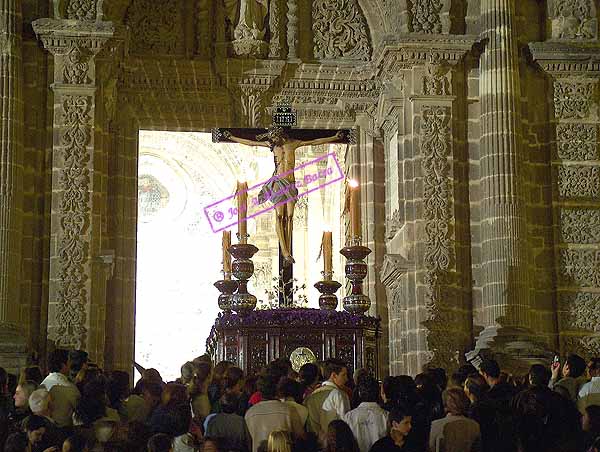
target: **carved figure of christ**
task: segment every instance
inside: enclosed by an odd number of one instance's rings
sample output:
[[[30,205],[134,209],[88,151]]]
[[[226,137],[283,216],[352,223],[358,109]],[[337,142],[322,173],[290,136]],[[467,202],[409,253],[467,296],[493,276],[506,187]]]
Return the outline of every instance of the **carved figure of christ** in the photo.
[[[293,215],[298,191],[295,185],[295,177],[294,173],[296,152],[297,149],[304,146],[317,145],[337,142],[344,137],[344,131],[338,131],[334,136],[309,140],[301,140],[290,137],[282,128],[275,127],[270,129],[267,133],[257,136],[257,140],[252,140],[235,136],[228,131],[223,132],[223,137],[231,141],[250,146],[268,147],[272,150],[275,163],[274,176],[262,189],[258,196],[261,203],[269,199],[275,205],[276,217],[276,231],[283,259],[287,267],[295,262],[292,256]],[[277,204],[287,199],[285,203]],[[266,138],[259,142],[262,137]]]

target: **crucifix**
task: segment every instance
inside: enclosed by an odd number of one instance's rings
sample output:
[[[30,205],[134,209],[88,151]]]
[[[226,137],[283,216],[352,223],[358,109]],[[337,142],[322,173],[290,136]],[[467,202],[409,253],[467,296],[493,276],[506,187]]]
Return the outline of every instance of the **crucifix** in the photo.
[[[275,228],[279,244],[279,274],[283,276],[278,283],[283,286],[284,291],[280,291],[279,306],[284,307],[292,300],[294,259],[292,255],[293,217],[298,194],[294,172],[296,165],[296,150],[304,146],[317,145],[331,143],[348,143],[353,142],[353,131],[348,129],[337,130],[319,129],[293,129],[292,126],[296,125],[296,113],[288,106],[278,106],[273,115],[273,124],[267,129],[246,129],[234,128],[213,130],[213,142],[233,142],[251,146],[267,147],[272,150],[274,161],[274,168],[273,177],[265,183],[258,195],[258,202],[261,204],[268,201],[275,205],[276,219]]]

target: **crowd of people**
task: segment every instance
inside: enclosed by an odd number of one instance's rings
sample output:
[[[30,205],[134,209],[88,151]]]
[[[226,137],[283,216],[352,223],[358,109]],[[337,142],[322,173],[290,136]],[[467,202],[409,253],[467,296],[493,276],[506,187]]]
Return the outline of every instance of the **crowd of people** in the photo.
[[[600,452],[600,357],[587,361],[576,355],[570,355],[562,365],[556,361],[550,368],[536,363],[523,379],[504,374],[494,360],[483,360],[478,369],[467,363],[449,376],[444,369],[431,368],[416,376],[390,376],[379,382],[363,368],[350,375],[347,364],[337,359],[303,365],[296,373],[287,359],[276,359],[256,375],[247,375],[231,362],[212,363],[209,356],[204,355],[182,365],[180,379],[165,383],[156,369],[141,369],[142,376],[132,389],[130,374],[123,371],[104,372],[88,361],[86,352],[59,350],[50,353],[47,376],[36,365],[23,369],[18,377],[10,375],[0,367],[0,452],[195,452],[318,452]]]

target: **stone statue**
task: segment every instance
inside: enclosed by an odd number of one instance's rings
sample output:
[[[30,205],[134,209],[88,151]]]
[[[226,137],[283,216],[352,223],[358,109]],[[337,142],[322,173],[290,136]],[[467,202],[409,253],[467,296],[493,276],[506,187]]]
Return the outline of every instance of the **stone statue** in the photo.
[[[233,2],[232,0],[224,0],[226,16],[228,21],[235,24],[232,43],[235,54],[241,56],[264,57],[268,49],[268,45],[264,39],[267,31],[266,22],[269,10],[269,0],[242,0]],[[235,23],[230,21],[238,19]]]
[[[273,176],[278,176],[287,173],[284,177],[274,177],[265,184],[260,191],[258,197],[259,205],[269,200],[275,205],[276,217],[276,231],[284,260],[287,266],[294,262],[291,252],[294,210],[298,193],[293,169],[295,168],[295,153],[297,149],[304,146],[325,144],[334,142],[344,137],[344,131],[338,131],[334,136],[304,141],[292,138],[286,134],[283,128],[275,126],[270,128],[267,133],[256,136],[257,141],[250,140],[233,136],[229,131],[222,132],[225,138],[234,142],[251,146],[269,147],[273,151],[275,167]],[[280,205],[276,204],[288,200]]]

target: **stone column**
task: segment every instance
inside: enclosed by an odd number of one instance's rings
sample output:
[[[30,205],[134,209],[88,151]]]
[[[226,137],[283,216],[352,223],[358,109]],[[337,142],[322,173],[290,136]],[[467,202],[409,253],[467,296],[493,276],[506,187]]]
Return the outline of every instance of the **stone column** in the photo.
[[[0,0],[0,108],[2,112],[0,143],[0,360],[4,367],[16,368],[24,363],[15,355],[11,363],[7,358],[6,353],[12,354],[16,350],[22,354],[26,354],[26,342],[20,327],[20,284],[22,221],[23,209],[23,109],[22,86],[23,81],[22,60],[22,39],[21,32],[22,16],[20,0]]]
[[[484,328],[477,340],[476,349],[492,348],[496,352],[500,351],[500,345],[494,338],[503,332],[503,336],[525,333],[530,324],[529,318],[528,279],[526,260],[526,223],[522,190],[522,134],[520,123],[521,98],[518,54],[515,24],[515,0],[481,0],[481,18],[483,25],[483,37],[487,39],[486,48],[480,60],[481,132],[481,215],[483,300],[481,308],[475,317],[475,324]]]
[[[54,81],[51,86],[54,94],[52,185],[51,233],[48,337],[61,347],[87,349],[89,345],[90,316],[92,304],[92,271],[94,260],[94,253],[98,251],[101,231],[97,230],[93,214],[94,194],[100,181],[94,171],[96,158],[94,146],[95,126],[96,78],[94,57],[114,34],[113,23],[101,21],[101,1],[95,2],[69,2],[61,8],[55,8],[55,19],[39,19],[33,23],[34,32],[54,57]]]

